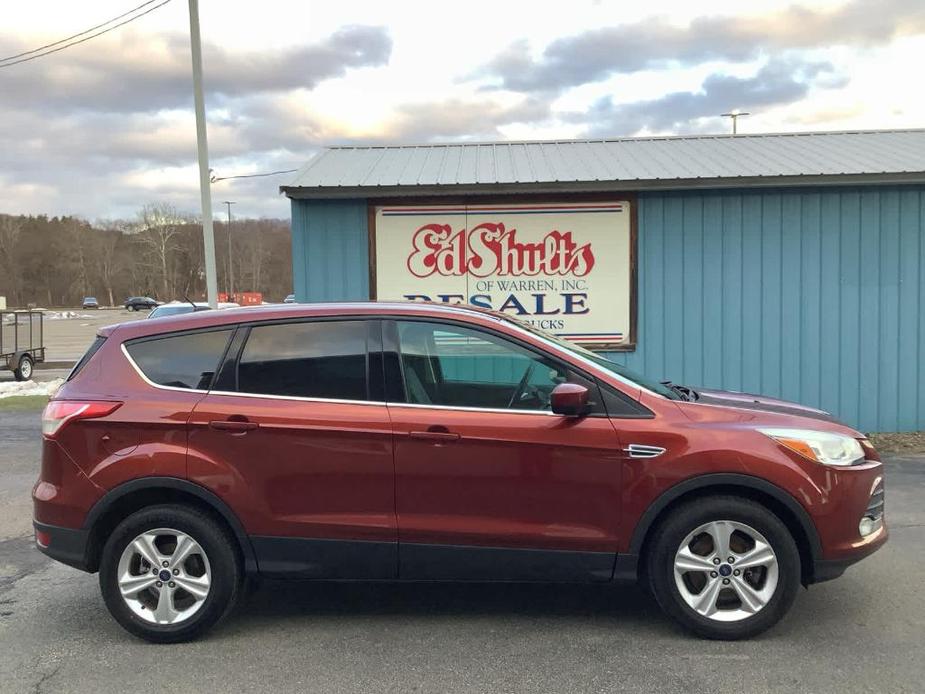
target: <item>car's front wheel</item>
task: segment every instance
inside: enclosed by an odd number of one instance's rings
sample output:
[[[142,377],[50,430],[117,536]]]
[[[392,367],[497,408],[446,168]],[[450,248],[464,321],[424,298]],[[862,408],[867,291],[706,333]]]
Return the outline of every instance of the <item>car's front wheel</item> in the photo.
[[[648,573],[655,596],[664,611],[687,629],[703,637],[717,639],[737,639],[751,637],[766,630],[778,622],[790,608],[800,584],[800,556],[792,535],[778,517],[762,505],[740,497],[716,496],[699,499],[680,506],[658,527],[648,557]]]
[[[210,628],[229,612],[238,597],[242,580],[240,561],[229,533],[212,518],[188,507],[177,505],[161,505],[136,512],[120,523],[104,545],[100,566],[99,581],[105,602],[113,617],[128,631],[149,641],[163,643],[183,641],[195,638]]]

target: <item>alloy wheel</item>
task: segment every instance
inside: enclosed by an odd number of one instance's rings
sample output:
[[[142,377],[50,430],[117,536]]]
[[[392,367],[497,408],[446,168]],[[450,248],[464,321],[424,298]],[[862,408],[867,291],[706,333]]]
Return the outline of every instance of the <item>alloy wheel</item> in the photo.
[[[700,525],[685,538],[676,552],[674,563],[674,580],[682,599],[699,615],[714,621],[733,622],[749,618],[763,609],[772,598],[778,585],[779,570],[777,557],[772,546],[761,533],[746,524],[729,520],[717,520]]]
[[[150,623],[161,625],[174,625],[189,619],[202,607],[209,595],[212,579],[210,563],[204,550],[190,535],[174,529],[160,528],[143,532],[125,547],[120,558],[117,569],[117,580],[120,593],[127,606],[138,617]]]

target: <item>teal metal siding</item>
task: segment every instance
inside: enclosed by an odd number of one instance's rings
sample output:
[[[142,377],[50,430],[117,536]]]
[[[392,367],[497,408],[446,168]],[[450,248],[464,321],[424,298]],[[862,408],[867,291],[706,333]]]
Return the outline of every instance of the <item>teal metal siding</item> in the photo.
[[[639,371],[683,383],[767,394],[823,408],[864,431],[925,430],[925,364],[925,190],[920,187],[814,189],[810,190],[664,193],[639,196],[639,263],[638,350],[633,353],[615,353],[608,356]]]
[[[369,276],[367,218],[367,204],[365,200],[303,201],[293,199],[291,203],[292,211],[292,247],[294,292],[298,301],[303,302],[369,300]]]
[[[925,187],[864,187],[643,194],[639,199],[639,288],[637,352],[610,354],[611,358],[649,375],[695,385],[764,393],[820,407],[864,431],[925,430],[925,275]],[[367,204],[362,200],[313,202],[293,200],[293,253],[295,292],[300,301],[368,299]]]

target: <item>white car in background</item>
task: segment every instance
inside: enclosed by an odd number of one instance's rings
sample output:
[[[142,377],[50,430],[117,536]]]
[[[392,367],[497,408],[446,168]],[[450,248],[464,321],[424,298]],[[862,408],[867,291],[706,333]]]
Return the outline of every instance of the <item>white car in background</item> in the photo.
[[[211,308],[206,302],[187,302],[175,301],[169,303],[160,305],[151,311],[147,318],[150,319],[183,314],[193,312],[211,310]],[[219,310],[223,309],[240,307],[238,303],[228,302],[219,302],[217,306]]]

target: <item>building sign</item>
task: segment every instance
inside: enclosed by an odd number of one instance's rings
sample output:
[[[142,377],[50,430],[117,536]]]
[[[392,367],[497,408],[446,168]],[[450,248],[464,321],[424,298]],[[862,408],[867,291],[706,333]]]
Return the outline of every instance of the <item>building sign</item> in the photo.
[[[502,311],[545,330],[589,346],[626,347],[631,343],[631,247],[630,202],[416,206],[380,206],[375,211],[375,272],[377,300],[423,300],[468,304]]]

